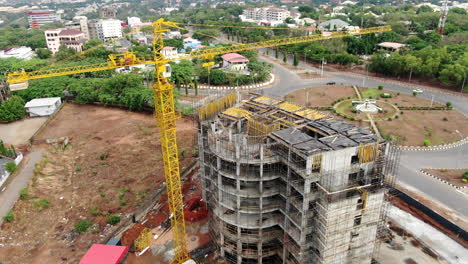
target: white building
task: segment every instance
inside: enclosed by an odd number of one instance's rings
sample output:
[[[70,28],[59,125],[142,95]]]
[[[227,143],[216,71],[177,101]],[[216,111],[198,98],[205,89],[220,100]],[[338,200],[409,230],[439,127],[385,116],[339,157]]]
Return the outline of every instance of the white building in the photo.
[[[48,30],[44,32],[46,40],[47,47],[54,55],[58,51],[60,46],[65,46],[69,48],[73,48],[75,51],[79,52],[83,51],[83,46],[87,39],[84,33],[78,30],[74,29],[66,29],[61,28]]]
[[[113,19],[110,19],[106,20],[101,20],[102,29],[102,33],[103,39],[117,38],[122,37],[122,30],[121,21]]]
[[[89,22],[88,27],[89,25],[89,31],[90,39],[95,39],[106,40],[114,38],[118,38],[122,37],[122,29],[121,22],[120,20],[112,19],[105,19],[107,20],[97,19],[99,20],[94,20]]]
[[[47,30],[44,32],[46,40],[47,47],[52,53],[56,53],[58,50],[60,46],[60,40],[59,35],[62,30],[62,29],[58,28],[60,29],[53,29]]]
[[[243,15],[240,17],[246,20],[252,20],[256,22],[267,22],[280,21],[284,21],[286,18],[291,17],[291,12],[285,9],[278,8],[270,6],[271,7],[253,8],[248,8],[244,10],[243,11]]]
[[[28,21],[30,28],[37,29],[46,24],[52,23],[60,21],[60,15],[56,14],[55,11],[51,10],[34,10],[27,13],[28,17]]]
[[[223,60],[223,68],[230,70],[237,71],[243,71],[247,70],[247,65],[249,61],[247,58],[237,53],[229,53],[221,56]]]
[[[21,46],[23,47],[15,48],[10,48],[0,51],[0,59],[9,58],[16,58],[26,60],[28,60],[35,56],[35,54],[31,48],[29,47]]]
[[[176,48],[175,47],[167,46],[163,48],[161,52],[164,56],[166,58],[176,58],[178,56],[178,52]]]
[[[61,103],[61,98],[59,97],[51,97],[49,98],[42,98],[34,99],[26,103],[25,107],[27,112],[28,112],[31,117],[38,116],[47,116],[51,115],[60,107]]]
[[[130,25],[132,28],[134,24],[138,24],[142,23],[140,18],[138,17],[127,17],[127,21],[128,25]]]
[[[350,26],[349,23],[346,22],[339,19],[332,19],[327,21],[326,21],[319,24],[318,27],[320,30],[324,30],[339,31],[344,29],[349,30],[356,30],[360,28],[357,26]]]

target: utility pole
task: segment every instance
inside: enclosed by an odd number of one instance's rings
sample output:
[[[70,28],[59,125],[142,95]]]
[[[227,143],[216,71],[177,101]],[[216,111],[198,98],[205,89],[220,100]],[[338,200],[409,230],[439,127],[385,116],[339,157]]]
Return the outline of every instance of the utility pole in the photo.
[[[432,107],[434,98],[434,95],[432,95],[431,99],[431,103],[430,107]]]
[[[413,65],[410,70],[409,78],[409,82],[411,82],[412,73],[413,69]]]
[[[324,68],[324,64],[326,64],[326,62],[325,62],[323,57],[322,57],[321,72],[321,76],[323,76]]]

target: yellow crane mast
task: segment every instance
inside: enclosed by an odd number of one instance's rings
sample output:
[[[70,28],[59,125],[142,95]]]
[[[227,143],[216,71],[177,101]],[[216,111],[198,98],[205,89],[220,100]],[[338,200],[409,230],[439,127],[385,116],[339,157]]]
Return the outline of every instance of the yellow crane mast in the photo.
[[[14,72],[7,74],[7,83],[16,83],[25,82],[29,80],[97,71],[110,70],[121,67],[146,64],[155,64],[155,81],[152,87],[155,105],[155,115],[161,135],[160,140],[164,165],[165,177],[174,243],[175,256],[171,263],[180,264],[190,260],[189,253],[187,247],[184,214],[184,205],[181,182],[176,133],[176,122],[177,116],[174,99],[173,86],[166,77],[166,64],[174,60],[198,58],[212,59],[217,55],[233,52],[315,41],[349,36],[383,32],[392,30],[389,26],[361,29],[348,32],[335,32],[324,35],[314,35],[242,44],[224,47],[208,48],[194,51],[177,59],[169,59],[164,57],[161,51],[164,47],[163,38],[163,33],[167,31],[172,27],[181,29],[182,24],[159,19],[153,23],[153,58],[140,58],[131,53],[115,55],[110,55],[108,63],[95,64],[71,67],[58,67],[29,72]]]

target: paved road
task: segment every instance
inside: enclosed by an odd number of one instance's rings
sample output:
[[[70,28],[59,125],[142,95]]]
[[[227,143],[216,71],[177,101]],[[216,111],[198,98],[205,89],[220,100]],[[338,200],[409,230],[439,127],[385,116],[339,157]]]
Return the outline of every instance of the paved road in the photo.
[[[29,159],[23,169],[17,174],[13,180],[9,179],[10,182],[7,187],[4,191],[0,192],[0,226],[3,221],[3,218],[14,205],[19,197],[19,194],[22,189],[27,186],[29,181],[32,177],[34,168],[36,163],[41,160],[44,150],[38,150],[40,151],[31,152],[28,156]]]
[[[450,186],[420,172],[422,168],[468,168],[468,143],[461,147],[439,151],[416,152],[412,151],[403,151],[401,156],[398,177],[399,182],[412,187],[426,194],[450,208],[468,217],[468,200],[467,195]]]
[[[446,150],[425,152],[419,151],[403,151],[400,162],[398,179],[399,183],[421,192],[433,198],[448,207],[468,217],[468,196],[445,184],[419,172],[421,168],[468,168],[468,144],[463,145],[465,146]],[[263,94],[280,97],[293,91],[317,85],[322,85],[332,80],[339,84],[342,83],[348,85],[362,85],[364,80],[365,86],[376,87],[379,85],[384,85],[386,89],[407,94],[412,94],[413,88],[402,84],[396,84],[379,80],[368,79],[363,76],[337,72],[323,72],[327,78],[308,80],[301,79],[294,73],[279,65],[274,63],[273,73],[277,75],[280,79],[278,83],[269,88],[263,89]],[[434,101],[444,104],[448,101],[451,101],[456,109],[468,116],[468,98],[436,91],[426,90],[418,96],[431,100],[434,95]],[[318,72],[318,69],[302,64],[302,67]]]

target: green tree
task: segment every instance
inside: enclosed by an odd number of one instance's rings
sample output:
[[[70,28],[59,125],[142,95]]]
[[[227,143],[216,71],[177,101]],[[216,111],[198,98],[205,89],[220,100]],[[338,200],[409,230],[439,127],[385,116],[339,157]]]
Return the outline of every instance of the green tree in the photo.
[[[67,46],[61,45],[55,56],[55,58],[59,61],[70,57],[74,55],[75,55],[76,51],[75,49],[66,47]]]
[[[287,63],[288,55],[287,51],[285,50],[283,50],[283,62],[286,63]]]
[[[216,85],[220,85],[225,83],[226,79],[226,75],[223,71],[219,70],[212,70],[210,73],[210,80],[211,84]]]
[[[298,54],[296,53],[294,53],[293,64],[294,66],[298,66],[299,64]]]
[[[47,59],[51,57],[52,53],[50,50],[43,48],[39,48],[41,49],[37,49],[36,52],[37,56],[41,59]]]
[[[457,63],[457,64],[450,65],[446,65],[445,67],[440,73],[439,79],[443,85],[451,87],[457,87],[461,86],[462,83],[466,73],[468,72],[468,67],[465,67]]]
[[[25,102],[24,101],[21,97],[17,96],[12,96],[11,98],[3,102],[0,106],[0,120],[4,122],[10,122],[21,119],[25,114],[26,112],[24,106]]]
[[[193,74],[194,74],[194,70],[192,62],[187,60],[184,60],[178,63],[171,63],[171,78],[170,76],[171,81],[177,84],[187,84],[191,83]]]

